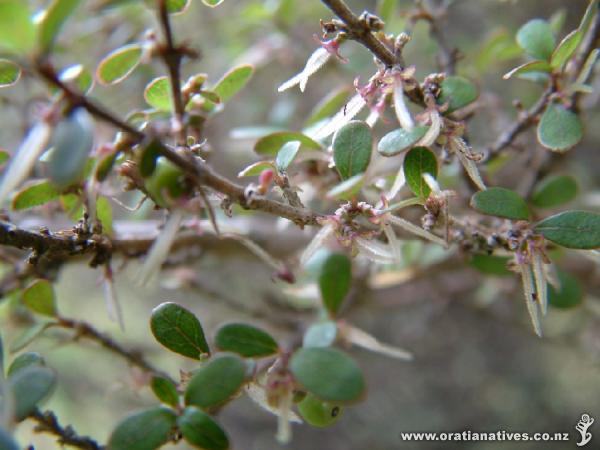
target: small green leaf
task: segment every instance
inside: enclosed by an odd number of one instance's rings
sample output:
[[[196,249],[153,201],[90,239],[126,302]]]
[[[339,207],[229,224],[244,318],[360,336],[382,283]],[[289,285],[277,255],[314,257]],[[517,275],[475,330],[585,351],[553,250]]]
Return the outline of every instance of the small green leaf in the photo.
[[[37,322],[28,328],[11,343],[10,350],[13,353],[17,352],[28,346],[32,342],[44,332],[48,328],[54,324],[53,322]]]
[[[502,78],[506,80],[511,78],[515,76],[521,76],[525,74],[536,73],[540,72],[547,73],[551,72],[552,68],[548,62],[539,60],[533,60],[535,61],[530,61],[519,66],[506,73]]]
[[[253,74],[255,68],[251,65],[240,65],[230,70],[222,76],[222,77],[211,90],[218,95],[222,103],[225,103],[229,100],[246,85]]]
[[[52,317],[57,316],[57,311],[55,301],[55,295],[53,287],[49,281],[40,279],[35,281],[31,284],[23,291],[22,298],[23,304],[36,313]]]
[[[553,52],[556,43],[555,38],[549,23],[541,19],[533,19],[522,26],[517,33],[516,38],[518,44],[526,53],[535,58],[545,60],[549,60]]]
[[[598,0],[590,0],[581,22],[579,28],[583,35],[585,36],[589,30],[595,15],[596,15],[599,8]]]
[[[154,376],[151,381],[151,388],[156,397],[164,403],[173,407],[177,407],[179,403],[179,396],[176,385],[170,380],[164,377],[160,376]]]
[[[16,357],[12,362],[9,367],[7,373],[7,377],[11,377],[19,371],[31,366],[40,367],[45,366],[45,362],[43,358],[39,353],[35,352],[25,352]]]
[[[313,324],[308,328],[303,337],[303,347],[329,347],[335,342],[337,335],[337,325],[334,321],[324,321]]]
[[[583,39],[583,33],[579,30],[575,30],[570,33],[558,44],[551,57],[551,66],[555,69],[561,69],[565,64],[573,55]]]
[[[542,234],[545,238],[563,247],[577,249],[594,249],[600,247],[600,214],[584,211],[567,211],[549,217],[536,224],[534,228],[535,231]]]
[[[54,130],[51,141],[52,150],[48,160],[48,175],[51,181],[60,188],[68,186],[78,181],[83,177],[93,145],[94,137],[94,125],[92,117],[84,108],[78,108],[58,123]]]
[[[575,146],[583,137],[583,126],[578,116],[573,112],[558,104],[551,104],[546,109],[537,127],[537,136],[540,143],[545,147],[553,151],[561,153]]]
[[[15,408],[14,413],[17,421],[23,420],[36,408],[37,404],[47,397],[51,393],[55,386],[56,382],[56,375],[51,369],[43,367],[31,366],[16,372],[9,380],[9,385],[15,400]]]
[[[365,172],[370,162],[373,144],[371,128],[365,122],[354,120],[341,127],[334,135],[332,144],[334,161],[342,179],[345,180],[361,173]]]
[[[99,156],[99,160],[96,166],[95,171],[95,176],[98,181],[101,182],[105,181],[107,179],[111,172],[117,159],[118,152],[114,151],[104,156]]]
[[[110,436],[107,446],[108,450],[153,450],[157,449],[169,441],[174,429],[176,422],[176,415],[172,410],[162,407],[157,407],[133,413],[120,422]]]
[[[350,260],[345,254],[339,253],[330,253],[322,264],[318,280],[321,295],[324,306],[331,315],[335,315],[338,311],[343,301],[350,290],[352,279],[352,265]]]
[[[361,173],[341,182],[333,187],[327,192],[326,197],[332,199],[350,199],[356,196],[358,192],[362,189],[365,179],[365,174]]]
[[[441,93],[436,102],[441,105],[448,103],[447,113],[451,113],[468,105],[476,100],[479,94],[477,86],[472,82],[466,78],[458,76],[450,76],[445,78],[441,84]]]
[[[17,443],[12,437],[10,433],[6,430],[5,430],[3,426],[0,426],[0,448],[3,450],[21,450],[20,446]]]
[[[210,7],[215,7],[221,4],[224,0],[202,0],[202,2],[206,5]]]
[[[150,106],[160,111],[170,111],[172,108],[172,98],[170,82],[168,77],[164,76],[153,79],[147,86],[144,91],[144,99]]]
[[[140,174],[144,177],[148,177],[152,175],[155,169],[157,163],[157,159],[159,158],[163,144],[159,139],[153,139],[148,144],[143,150],[140,160]]]
[[[526,203],[522,197],[514,191],[500,187],[492,187],[478,192],[471,197],[471,206],[475,209],[484,214],[515,220],[528,220],[530,214]]]
[[[271,169],[269,170],[276,169],[272,161],[260,161],[251,164],[238,173],[238,177],[258,176],[265,170]]]
[[[404,174],[408,185],[415,195],[422,199],[426,199],[432,191],[423,178],[423,174],[428,173],[436,179],[438,172],[438,166],[435,154],[425,147],[416,147],[409,151],[404,160],[403,165]]]
[[[198,360],[210,353],[201,325],[195,315],[186,309],[174,303],[166,302],[156,307],[152,312],[150,324],[152,332],[158,342],[173,352]]]
[[[195,373],[189,382],[185,394],[185,399],[186,405],[192,405],[202,408],[207,408],[220,405],[227,401],[237,393],[244,383],[246,371],[246,365],[244,361],[236,355],[230,354],[223,354],[213,358],[199,369]]]
[[[222,103],[221,99],[217,93],[213,91],[207,90],[200,90],[199,95],[212,102],[216,104]]]
[[[316,397],[310,393],[305,394],[307,395],[297,404],[298,411],[303,419],[310,425],[321,428],[327,427],[332,425],[340,419],[343,411],[343,407],[339,405],[326,402]]]
[[[560,284],[560,289],[556,290],[550,283],[548,286],[548,300],[549,304],[556,308],[565,309],[574,307],[578,305],[583,301],[584,293],[581,284],[578,279],[570,274],[559,269],[555,270]]]
[[[277,154],[275,162],[277,169],[280,173],[284,173],[293,161],[297,154],[299,150],[301,145],[301,141],[290,141],[283,145]]]
[[[290,360],[289,367],[297,382],[308,391],[325,401],[349,402],[358,400],[364,394],[365,386],[363,375],[359,367],[349,356],[334,348],[314,347],[303,347],[296,351]]]
[[[426,134],[428,127],[424,126],[416,126],[410,130],[406,130],[402,128],[399,128],[387,134],[379,141],[377,149],[382,156],[393,156],[411,148],[413,146]]]
[[[52,46],[64,23],[80,4],[81,0],[53,0],[44,13],[42,21],[39,25],[38,36],[38,40],[40,48],[43,53],[47,52]]]
[[[191,2],[191,0],[166,0],[166,3],[167,11],[172,14],[183,12],[188,7]]]
[[[254,151],[259,154],[268,155],[275,155],[282,147],[285,144],[292,141],[298,141],[305,147],[317,150],[321,150],[321,144],[315,141],[311,138],[299,132],[285,131],[281,132],[275,132],[262,137],[257,141],[254,147]]]
[[[532,203],[536,206],[542,208],[552,208],[569,202],[576,197],[578,189],[577,183],[573,177],[565,175],[551,176],[544,179],[536,185],[532,197]]]
[[[481,272],[488,275],[509,276],[513,274],[506,266],[511,258],[492,255],[476,254],[471,259],[470,264]]]
[[[21,54],[29,53],[34,48],[36,39],[36,32],[35,27],[31,19],[28,2],[21,0],[2,0],[0,3],[0,50],[7,50],[14,53]]]
[[[12,206],[13,210],[22,210],[38,206],[43,205],[59,197],[60,194],[54,186],[48,180],[42,180],[38,181],[35,181],[29,184],[19,191],[13,199]]]
[[[343,87],[333,91],[326,96],[314,107],[305,123],[305,126],[310,126],[337,113],[344,105],[351,91],[351,89],[347,87]]]
[[[130,44],[116,49],[103,58],[98,67],[96,73],[99,82],[106,85],[110,85],[118,83],[124,80],[139,65],[142,54],[142,47],[138,44]]]
[[[218,330],[215,339],[215,344],[220,350],[233,352],[241,355],[245,357],[262,357],[272,355],[278,352],[278,345],[271,335],[260,329],[253,326],[241,323],[231,323],[223,326]]]
[[[21,69],[18,65],[11,61],[6,59],[0,59],[0,87],[6,87],[14,85],[19,79],[21,75]]]
[[[182,415],[178,418],[177,423],[182,433],[185,440],[190,444],[199,448],[207,450],[227,450],[229,447],[229,440],[225,432],[218,423],[207,414],[193,406],[189,406],[183,411]]]

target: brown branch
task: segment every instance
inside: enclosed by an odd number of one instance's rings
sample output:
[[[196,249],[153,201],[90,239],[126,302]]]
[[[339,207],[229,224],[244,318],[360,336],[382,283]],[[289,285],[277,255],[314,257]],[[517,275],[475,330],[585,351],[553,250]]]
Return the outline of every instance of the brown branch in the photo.
[[[374,36],[366,21],[360,20],[360,18],[353,13],[343,0],[322,0],[323,3],[341,19],[348,28],[351,37],[363,45],[370,50],[372,54],[388,67],[392,67],[398,64],[399,62],[393,52],[386,47],[378,38]]]
[[[153,375],[157,375],[171,379],[166,373],[156,368],[150,363],[146,361],[140,352],[127,349],[122,346],[106,334],[102,333],[86,322],[62,317],[58,317],[55,326],[66,329],[74,330],[76,334],[75,338],[84,338],[95,342],[104,348],[120,356],[132,365],[141,369],[145,372]]]
[[[550,85],[543,93],[536,103],[529,109],[521,113],[518,119],[509,126],[506,130],[502,132],[493,144],[486,149],[487,157],[488,158],[500,152],[513,144],[514,140],[522,133],[535,124],[535,120],[539,114],[543,111],[549,101],[551,96],[554,92],[554,87]]]
[[[183,55],[181,51],[175,47],[173,35],[166,0],[159,1],[159,17],[165,40],[165,45],[161,52],[162,58],[168,70],[175,117],[178,129],[179,144],[184,146],[186,136],[184,116],[185,112],[185,107],[181,92],[181,84],[180,75],[181,63]]]
[[[28,417],[37,422],[34,431],[40,433],[49,433],[58,437],[58,442],[61,446],[66,445],[86,450],[102,450],[104,447],[88,436],[79,436],[70,425],[65,427],[61,426],[54,412],[48,411],[42,413],[39,409],[35,409]]]
[[[353,39],[365,46],[375,57],[387,67],[391,68],[396,66],[403,67],[403,62],[400,54],[396,55],[379,39],[374,35],[368,21],[362,17],[356,16],[343,0],[321,0],[331,11],[335,13],[338,17],[346,26],[346,31],[351,39]],[[425,106],[424,98],[422,90],[418,87],[413,89],[405,90],[405,95],[414,103],[421,106]]]
[[[216,172],[208,165],[189,155],[184,155],[162,144],[160,148],[160,153],[184,171],[190,179],[201,187],[206,186],[227,196],[232,202],[237,203],[245,209],[260,210],[270,214],[289,219],[300,226],[317,224],[317,220],[321,215],[305,209],[292,207],[284,203],[261,196],[254,196],[250,197],[246,195],[246,188],[230,181]],[[61,81],[52,67],[48,64],[43,63],[36,67],[38,74],[49,83],[62,91],[69,102],[74,106],[83,107],[92,115],[130,134],[138,142],[149,137],[143,132],[136,129],[105,108],[71,88]]]

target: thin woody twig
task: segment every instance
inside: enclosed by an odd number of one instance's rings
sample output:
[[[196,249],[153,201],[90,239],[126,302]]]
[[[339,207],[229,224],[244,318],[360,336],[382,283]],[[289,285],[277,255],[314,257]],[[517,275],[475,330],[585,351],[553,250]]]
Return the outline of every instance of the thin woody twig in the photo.
[[[102,450],[104,447],[88,436],[79,436],[70,425],[65,427],[60,424],[54,412],[50,411],[42,412],[36,408],[28,417],[38,423],[33,431],[41,433],[49,433],[58,437],[58,443],[62,446],[66,445],[86,450]]]
[[[95,342],[99,344],[104,348],[120,356],[132,365],[141,369],[145,372],[153,375],[157,375],[171,379],[167,374],[155,367],[143,357],[141,353],[127,349],[115,341],[109,336],[101,332],[86,322],[62,317],[59,317],[55,325],[61,328],[74,330],[76,334],[76,338],[84,338]]]

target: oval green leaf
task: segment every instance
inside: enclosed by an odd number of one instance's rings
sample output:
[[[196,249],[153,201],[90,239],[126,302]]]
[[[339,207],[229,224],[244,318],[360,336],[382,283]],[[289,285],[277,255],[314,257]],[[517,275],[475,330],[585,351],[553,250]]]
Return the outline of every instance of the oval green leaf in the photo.
[[[195,373],[189,382],[185,394],[185,401],[187,405],[192,405],[202,408],[207,408],[220,405],[227,401],[237,393],[244,383],[246,371],[246,364],[242,359],[235,355],[224,354],[213,358],[199,369]]]
[[[321,268],[318,281],[319,286],[324,307],[332,315],[336,314],[350,289],[352,280],[352,265],[350,259],[345,254],[339,253],[330,253],[323,262]]]
[[[189,406],[184,410],[182,415],[178,418],[177,422],[185,440],[192,445],[205,450],[227,450],[229,447],[229,440],[225,432],[218,423],[207,414],[195,407]]]
[[[290,141],[283,145],[278,152],[275,161],[276,166],[278,171],[281,173],[285,172],[296,156],[299,150],[301,145],[301,141]]]
[[[11,61],[6,59],[0,59],[0,87],[6,87],[14,85],[19,79],[21,75],[21,69],[18,65]]]
[[[308,328],[303,337],[303,347],[329,347],[335,342],[337,335],[337,324],[332,321],[324,321],[313,324]]]
[[[410,130],[406,130],[402,128],[397,129],[387,134],[379,141],[377,149],[382,156],[393,156],[411,148],[413,146],[426,134],[428,127],[426,126],[416,126]]]
[[[365,172],[370,162],[372,150],[373,142],[371,129],[368,124],[362,121],[354,120],[341,127],[335,134],[332,141],[333,150],[333,156],[336,166],[341,178],[345,180],[361,173]]]
[[[568,211],[548,217],[536,224],[534,228],[535,231],[542,234],[545,238],[563,247],[577,249],[591,249],[600,248],[600,214],[584,211]]]
[[[520,76],[525,74],[538,73],[540,72],[547,73],[551,72],[552,68],[549,63],[545,61],[536,60],[534,61],[530,61],[515,68],[510,71],[503,76],[503,79],[507,80],[515,76]]]
[[[583,289],[579,280],[570,274],[559,269],[556,269],[557,275],[560,286],[559,290],[555,289],[550,283],[548,286],[548,300],[549,304],[556,308],[565,309],[574,307],[582,303],[584,295]]]
[[[22,303],[32,311],[46,316],[55,317],[57,313],[54,290],[52,284],[46,280],[41,279],[33,282],[22,292]]]
[[[449,76],[444,79],[441,84],[441,93],[437,100],[438,104],[442,105],[448,103],[447,113],[451,113],[468,105],[476,100],[479,94],[477,86],[468,79],[460,76]]]
[[[69,17],[73,13],[82,0],[53,0],[49,7],[45,11],[41,22],[38,29],[38,42],[42,52],[46,52],[51,48],[63,25]]]
[[[327,427],[332,425],[340,419],[344,408],[339,405],[321,400],[310,393],[308,393],[297,405],[301,417],[310,425],[321,428]]]
[[[279,150],[287,143],[293,141],[298,141],[305,147],[317,150],[321,150],[321,144],[309,137],[299,132],[285,131],[281,132],[277,132],[261,137],[256,143],[253,150],[257,153],[267,155],[276,155]]]
[[[39,353],[35,352],[26,352],[19,355],[13,360],[8,369],[7,373],[7,377],[11,377],[15,375],[19,371],[31,366],[37,367],[41,367],[45,366],[45,362],[43,358]]]
[[[515,220],[529,220],[529,210],[525,201],[520,195],[513,191],[502,187],[492,187],[485,190],[477,192],[471,199],[471,206],[475,209],[484,214]]]
[[[532,202],[536,207],[545,208],[552,208],[569,202],[576,197],[578,190],[577,182],[573,177],[566,175],[559,175],[557,176],[551,176],[544,179],[536,185],[532,197]]]
[[[553,69],[562,69],[566,63],[573,55],[581,43],[584,34],[579,30],[575,30],[570,33],[561,41],[552,54],[550,63]]]
[[[436,179],[438,172],[438,165],[436,157],[434,153],[425,147],[416,147],[409,151],[404,160],[403,165],[403,169],[407,184],[417,197],[424,199],[429,196],[431,189],[424,179],[423,174],[428,173]]]
[[[132,413],[120,422],[110,436],[107,446],[108,450],[155,450],[168,442],[174,430],[176,423],[176,415],[172,410],[162,407],[159,407]]]
[[[98,67],[96,73],[99,82],[106,85],[111,85],[123,81],[139,65],[142,54],[142,47],[138,44],[130,44],[116,49],[103,58]]]
[[[563,152],[575,146],[583,137],[583,126],[581,121],[575,113],[558,104],[551,104],[546,109],[537,127],[537,136],[540,143],[545,147],[553,151],[559,152]]]
[[[144,99],[150,106],[160,111],[170,111],[172,108],[172,98],[170,82],[168,77],[164,76],[153,79],[147,86],[144,91]]]
[[[362,372],[356,363],[344,353],[334,348],[314,347],[303,347],[296,351],[291,358],[289,367],[297,382],[307,390],[323,400],[345,402],[357,401],[364,393],[365,384]]]
[[[541,19],[533,19],[522,26],[517,33],[516,38],[518,44],[526,53],[535,58],[545,60],[549,60],[554,50],[556,42],[552,29],[549,23]]]
[[[272,355],[278,352],[278,345],[271,335],[260,329],[250,325],[241,323],[233,323],[222,326],[217,332],[215,338],[215,344],[220,350],[233,352],[241,355],[245,357],[262,357]]]
[[[231,69],[226,73],[222,77],[213,87],[212,91],[217,94],[223,104],[229,100],[246,85],[252,76],[255,68],[251,65],[241,65]]]
[[[34,48],[36,39],[36,30],[32,20],[27,1],[19,0],[2,0],[0,3],[0,50],[7,50],[13,53],[23,55],[28,53]]]
[[[13,199],[12,206],[13,210],[22,210],[38,206],[43,205],[59,197],[60,194],[56,188],[51,183],[46,180],[41,180],[29,184],[18,192]]]
[[[51,393],[55,386],[56,382],[56,375],[51,369],[43,367],[31,366],[15,372],[8,382],[15,401],[14,414],[17,421],[23,420],[35,409],[37,405]]]
[[[177,407],[179,403],[179,395],[177,390],[177,386],[170,379],[160,376],[154,376],[151,381],[151,388],[153,392],[159,400],[168,405],[175,407]]]
[[[210,353],[201,324],[194,314],[182,307],[174,303],[166,302],[156,307],[152,312],[150,323],[152,332],[158,342],[173,352],[198,360]]]
[[[58,187],[66,187],[74,183],[83,177],[94,140],[94,125],[91,115],[83,108],[78,108],[65,118],[55,127],[51,141],[52,150],[48,160],[48,175],[51,181]]]

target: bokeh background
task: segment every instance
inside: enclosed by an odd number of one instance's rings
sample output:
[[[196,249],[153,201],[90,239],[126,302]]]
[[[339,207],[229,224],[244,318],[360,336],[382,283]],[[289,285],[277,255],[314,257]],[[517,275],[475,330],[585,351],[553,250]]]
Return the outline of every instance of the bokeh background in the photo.
[[[369,393],[365,402],[350,408],[334,427],[322,430],[295,425],[293,442],[284,448],[275,442],[276,419],[242,396],[218,415],[238,450],[271,450],[278,449],[369,450],[458,448],[484,450],[501,449],[576,448],[573,440],[568,443],[476,443],[447,444],[402,442],[398,434],[405,431],[486,431],[569,432],[575,440],[574,426],[585,411],[597,419],[590,448],[598,448],[600,440],[600,265],[569,251],[559,255],[559,265],[580,280],[586,294],[582,305],[572,310],[551,310],[543,323],[545,338],[537,338],[531,330],[517,277],[485,277],[469,266],[466,257],[456,252],[445,254],[416,242],[406,246],[406,263],[384,280],[359,283],[352,292],[345,318],[387,342],[413,351],[414,362],[397,361],[361,350],[349,349],[366,373]],[[371,56],[355,42],[341,48],[350,64],[331,63],[309,82],[305,95],[295,89],[279,95],[276,87],[299,70],[315,48],[320,19],[332,16],[318,0],[226,0],[220,8],[211,9],[194,0],[188,11],[174,18],[175,35],[203,53],[201,59],[184,66],[184,76],[206,71],[213,82],[236,63],[254,63],[257,69],[251,83],[207,127],[212,163],[230,177],[258,157],[252,153],[253,138],[235,139],[253,126],[298,129],[316,103],[330,91],[351,84],[358,75],[363,82],[375,71]],[[177,301],[198,314],[209,337],[222,321],[245,320],[261,326],[287,342],[296,339],[299,330],[317,316],[303,304],[294,303],[265,266],[233,240],[178,254],[168,269],[150,286],[141,288],[132,284],[137,268],[135,261],[116,261],[116,284],[126,323],[125,332],[107,318],[98,273],[81,262],[67,265],[59,276],[57,288],[59,307],[64,316],[85,319],[129,347],[142,350],[151,360],[177,378],[180,369],[191,370],[195,364],[165,351],[153,339],[147,322],[152,308],[164,301]],[[587,3],[583,0],[453,0],[442,25],[448,42],[462,51],[457,72],[475,79],[482,91],[478,111],[468,130],[475,149],[487,145],[515,117],[514,98],[531,105],[543,88],[524,80],[502,81],[502,74],[523,61],[512,37],[521,24],[534,17],[550,18],[565,14],[560,37],[576,27]],[[39,351],[59,374],[59,389],[45,406],[55,411],[62,422],[103,442],[119,419],[131,411],[156,403],[143,375],[109,353],[87,342],[73,342],[70,335],[56,330],[33,342],[27,350]],[[147,29],[156,28],[156,19],[143,2],[123,1],[115,8],[102,8],[103,1],[87,1],[67,28],[55,61],[60,67],[79,62],[94,69],[103,54],[141,37]],[[554,172],[576,175],[582,192],[569,207],[600,211],[600,138],[598,101],[599,84],[585,100],[586,140],[547,170]],[[0,146],[14,150],[31,120],[35,96],[44,92],[36,81],[26,78],[15,89],[0,91],[3,116],[0,128]],[[242,214],[233,222],[279,257],[292,258],[310,237],[312,231],[299,232],[262,216],[259,222]],[[124,82],[114,87],[96,86],[91,94],[114,110],[123,113],[143,106],[143,85],[164,72],[159,63],[142,67]],[[530,132],[519,140],[519,148],[509,153],[509,164],[490,175],[495,183],[516,189],[540,151]],[[406,48],[405,60],[416,66],[418,79],[437,70],[435,42],[429,37],[428,24],[420,22],[411,29],[413,38]],[[116,232],[127,229],[136,220],[161,218],[147,207],[132,214],[113,203]],[[51,437],[32,433],[32,423],[18,426],[18,439],[41,450],[59,448]],[[404,14],[415,5],[409,0],[400,0],[385,29],[394,34],[410,27]],[[2,335],[15,337],[23,327],[5,301],[0,306]],[[348,1],[355,11],[377,10],[375,1]],[[22,224],[47,220],[36,211],[17,217]],[[55,230],[67,224],[68,218],[46,215]],[[100,125],[97,140],[111,140],[112,130]],[[121,199],[132,205],[136,199],[128,194]],[[384,123],[377,131],[382,134],[393,125]],[[500,50],[490,44],[496,39],[503,43]],[[359,265],[357,272],[368,273],[367,268]]]

